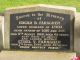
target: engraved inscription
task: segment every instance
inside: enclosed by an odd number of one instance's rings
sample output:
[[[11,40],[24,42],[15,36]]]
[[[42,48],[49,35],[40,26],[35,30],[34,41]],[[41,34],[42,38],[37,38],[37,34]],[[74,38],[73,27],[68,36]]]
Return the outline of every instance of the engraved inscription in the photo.
[[[17,49],[32,50],[69,50],[70,48],[70,15],[58,13],[47,12],[43,11],[35,11],[33,12],[19,13],[15,14],[11,14],[10,17],[10,48],[13,49]]]

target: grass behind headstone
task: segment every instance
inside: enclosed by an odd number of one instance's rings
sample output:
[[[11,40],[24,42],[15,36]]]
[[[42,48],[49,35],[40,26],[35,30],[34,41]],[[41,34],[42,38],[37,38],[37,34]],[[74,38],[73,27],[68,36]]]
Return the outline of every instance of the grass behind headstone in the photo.
[[[77,8],[77,11],[80,11],[80,0],[0,0],[0,14],[2,11],[3,13],[5,9],[11,7],[24,6],[36,4],[45,4],[58,5],[68,6],[72,6]]]

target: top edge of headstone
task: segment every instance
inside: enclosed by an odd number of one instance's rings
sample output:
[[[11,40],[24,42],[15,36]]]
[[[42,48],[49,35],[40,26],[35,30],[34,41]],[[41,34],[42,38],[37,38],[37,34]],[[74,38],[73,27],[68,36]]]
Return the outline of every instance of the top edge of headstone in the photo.
[[[75,7],[63,6],[52,5],[44,4],[36,4],[34,5],[22,6],[13,7],[5,9],[7,10],[5,11],[9,10],[20,9],[22,9],[32,7],[44,7],[49,8],[62,9],[69,10],[76,11],[76,8]]]
[[[71,15],[71,19],[73,19],[75,17],[76,13],[76,8],[75,7],[61,6],[52,5],[42,4],[38,4],[34,5],[24,6],[17,7],[7,8],[5,11],[5,16],[12,14],[19,13],[33,12],[36,11],[44,11],[51,12],[60,13],[67,14]]]

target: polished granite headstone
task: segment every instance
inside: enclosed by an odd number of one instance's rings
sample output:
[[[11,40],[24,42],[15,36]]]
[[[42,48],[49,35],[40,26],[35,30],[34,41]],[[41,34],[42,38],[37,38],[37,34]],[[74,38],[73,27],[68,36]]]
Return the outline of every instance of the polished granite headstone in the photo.
[[[0,59],[3,60],[27,60],[25,59],[30,60],[71,60],[72,57],[76,56],[76,52],[72,52],[77,49],[74,49],[74,44],[76,48],[77,47],[74,41],[74,28],[75,12],[75,8],[71,7],[56,6],[46,5],[39,4],[39,5],[28,6],[24,7],[11,8],[6,10],[5,12],[5,16],[1,16],[0,21],[2,22],[0,26],[1,26],[1,32],[4,34],[0,34],[0,35],[4,37],[2,38],[4,39],[0,38],[1,43],[0,41],[0,47],[2,50],[2,46],[6,51],[3,51],[0,53]],[[8,51],[6,50],[14,50],[12,51]],[[23,50],[21,51],[20,51],[18,50]],[[24,50],[26,51],[22,51]],[[27,51],[28,50],[30,51]],[[36,51],[33,51],[34,50]]]
[[[37,51],[41,50],[42,52],[42,50],[47,51],[63,51],[67,50],[72,51],[74,50],[74,38],[73,40],[74,34],[74,28],[75,12],[75,8],[69,7],[54,6],[48,5],[35,5],[33,6],[23,7],[15,8],[7,9],[5,12],[4,30],[4,35],[3,39],[4,37],[3,45],[4,49],[19,50],[39,50]]]

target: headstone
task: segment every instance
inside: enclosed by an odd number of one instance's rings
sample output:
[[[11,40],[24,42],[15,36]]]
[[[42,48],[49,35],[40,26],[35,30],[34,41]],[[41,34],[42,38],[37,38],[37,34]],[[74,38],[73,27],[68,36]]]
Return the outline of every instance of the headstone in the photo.
[[[75,10],[77,9],[70,7],[63,7],[59,6],[43,5],[36,5],[32,6],[24,7],[14,8],[8,9],[5,11],[5,15],[4,28],[3,45],[4,49],[8,49],[15,50],[13,49],[22,50],[37,50],[52,51],[56,50],[61,51],[69,50],[72,51],[74,50],[74,26],[75,14]]]

